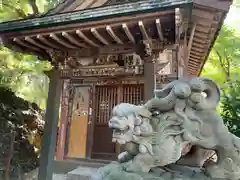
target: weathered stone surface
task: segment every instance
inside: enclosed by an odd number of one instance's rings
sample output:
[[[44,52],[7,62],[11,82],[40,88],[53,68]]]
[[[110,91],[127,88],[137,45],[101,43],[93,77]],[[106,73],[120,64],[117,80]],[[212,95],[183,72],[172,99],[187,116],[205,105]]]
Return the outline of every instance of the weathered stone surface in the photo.
[[[215,179],[238,180],[240,176],[240,139],[229,132],[222,119],[215,110],[218,105],[220,100],[220,91],[218,87],[212,80],[205,78],[195,78],[188,81],[180,80],[174,81],[168,85],[163,89],[155,91],[155,96],[142,106],[138,106],[126,103],[122,103],[113,108],[112,117],[109,122],[109,127],[113,129],[113,141],[125,146],[125,151],[118,156],[119,163],[115,164],[111,164],[100,169],[92,178],[94,180],[174,180],[211,180]],[[217,161],[210,158],[216,153]]]
[[[70,171],[67,175],[67,180],[91,180],[92,173],[93,175],[97,170],[97,168],[85,167],[79,167],[75,169],[76,170]]]
[[[53,176],[53,180],[67,180],[67,175],[61,174],[54,174]]]
[[[92,180],[103,180],[101,179],[108,180],[213,180],[209,177],[206,177],[204,173],[199,170],[199,168],[185,167],[179,167],[179,171],[177,171],[175,166],[175,171],[168,171],[171,169],[166,170],[158,168],[158,170],[153,170],[148,173],[140,172],[136,173],[130,172],[125,171],[123,165],[121,164],[111,164],[99,169],[99,171],[92,176]]]

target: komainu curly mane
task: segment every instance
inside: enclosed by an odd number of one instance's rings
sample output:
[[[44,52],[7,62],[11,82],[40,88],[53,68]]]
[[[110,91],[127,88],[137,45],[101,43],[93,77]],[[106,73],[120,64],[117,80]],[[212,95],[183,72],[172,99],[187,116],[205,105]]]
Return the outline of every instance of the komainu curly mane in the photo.
[[[200,171],[190,178],[186,175],[182,174],[182,179],[194,179],[198,180],[200,176],[204,179],[215,179],[238,180],[240,176],[240,139],[229,132],[222,119],[216,111],[216,108],[219,103],[220,97],[220,92],[218,87],[212,80],[204,78],[196,78],[189,81],[178,80],[171,83],[163,89],[155,91],[155,97],[151,99],[142,106],[138,106],[124,103],[117,105],[113,110],[112,117],[109,122],[109,127],[113,129],[113,141],[125,145],[126,150],[119,155],[119,171],[127,173],[130,172],[141,173],[145,173],[147,178],[149,171],[153,172],[156,168],[166,173],[176,174],[175,170],[179,169],[180,172],[183,167],[197,165]],[[217,161],[205,162],[206,158],[211,156],[214,151],[217,155]],[[170,169],[174,166],[175,171]],[[205,169],[202,172],[203,165]]]

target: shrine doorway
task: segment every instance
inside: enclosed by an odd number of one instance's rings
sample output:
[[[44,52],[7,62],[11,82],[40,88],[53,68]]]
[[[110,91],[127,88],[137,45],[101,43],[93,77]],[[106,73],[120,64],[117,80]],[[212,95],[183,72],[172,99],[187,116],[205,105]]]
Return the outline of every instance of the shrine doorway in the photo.
[[[144,84],[125,84],[121,85],[112,85],[96,86],[95,114],[94,125],[93,143],[92,152],[92,159],[101,159],[116,160],[117,154],[121,151],[119,145],[115,143],[112,143],[112,130],[108,128],[108,122],[110,118],[113,107],[121,102],[130,103],[138,105],[143,103],[144,99]]]
[[[87,155],[87,142],[89,134],[88,130],[89,120],[89,106],[91,95],[91,87],[89,86],[76,86],[73,90],[72,97],[71,95],[72,102],[70,107],[71,109],[71,119],[69,129],[69,134],[67,152],[67,157],[72,158],[85,158]]]

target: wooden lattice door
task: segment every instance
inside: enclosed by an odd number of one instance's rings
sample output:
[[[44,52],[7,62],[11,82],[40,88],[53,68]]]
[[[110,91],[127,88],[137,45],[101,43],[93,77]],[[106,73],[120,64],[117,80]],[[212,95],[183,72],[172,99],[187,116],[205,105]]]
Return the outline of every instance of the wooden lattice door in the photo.
[[[123,85],[123,87],[122,92],[123,90],[122,97],[122,102],[129,103],[137,105],[143,104],[144,100],[144,91],[143,93],[144,88],[143,84],[133,84],[131,85]]]
[[[142,103],[144,98],[143,95],[143,85],[120,85],[116,86],[96,86],[95,115],[93,144],[92,153],[92,158],[99,159],[112,159],[110,160],[116,159],[116,154],[119,150],[115,143],[112,143],[112,130],[108,128],[108,122],[110,118],[112,110],[114,106],[121,102],[131,103],[137,105]]]

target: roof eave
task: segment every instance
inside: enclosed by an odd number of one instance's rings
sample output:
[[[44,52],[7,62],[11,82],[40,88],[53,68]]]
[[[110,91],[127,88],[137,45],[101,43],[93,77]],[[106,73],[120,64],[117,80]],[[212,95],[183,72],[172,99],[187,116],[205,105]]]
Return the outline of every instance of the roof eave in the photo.
[[[223,25],[225,19],[227,15],[227,11],[224,16],[222,18],[220,22],[220,24],[217,30],[217,32],[216,32],[211,44],[209,49],[208,50],[207,55],[206,55],[204,60],[202,64],[201,65],[200,70],[198,76],[200,76],[203,70],[204,66],[210,55],[210,53],[215,43],[220,32]]]
[[[5,33],[20,31],[27,31],[25,30],[44,28],[51,26],[56,26],[75,23],[76,22],[97,21],[108,18],[120,17],[138,14],[148,13],[166,10],[188,5],[188,4],[192,4],[192,0],[172,0],[171,2],[167,1],[157,0],[154,1],[148,0],[144,1],[141,1],[133,3],[110,6],[102,7],[72,12],[63,13],[29,19],[25,19],[13,21],[8,22],[0,23],[0,33],[4,34]]]

